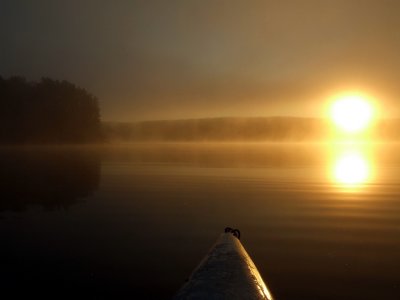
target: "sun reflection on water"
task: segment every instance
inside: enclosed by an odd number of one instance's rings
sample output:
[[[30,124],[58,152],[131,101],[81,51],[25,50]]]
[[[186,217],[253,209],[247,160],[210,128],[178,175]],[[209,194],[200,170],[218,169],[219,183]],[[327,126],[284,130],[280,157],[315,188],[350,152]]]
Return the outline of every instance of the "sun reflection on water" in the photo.
[[[338,184],[344,187],[348,188],[352,188],[361,187],[371,181],[372,173],[372,163],[367,150],[360,146],[361,147],[345,147],[337,151],[334,156],[332,171],[334,181]]]

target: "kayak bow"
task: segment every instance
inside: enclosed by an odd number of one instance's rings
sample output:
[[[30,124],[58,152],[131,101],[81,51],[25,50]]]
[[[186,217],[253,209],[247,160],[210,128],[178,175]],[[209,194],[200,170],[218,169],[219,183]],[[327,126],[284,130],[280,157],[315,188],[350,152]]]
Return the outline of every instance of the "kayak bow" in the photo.
[[[257,299],[274,300],[264,282],[255,265],[246,251],[240,241],[240,234],[239,230],[227,227],[225,231],[218,239],[207,255],[193,272],[187,281],[178,292],[174,299]]]

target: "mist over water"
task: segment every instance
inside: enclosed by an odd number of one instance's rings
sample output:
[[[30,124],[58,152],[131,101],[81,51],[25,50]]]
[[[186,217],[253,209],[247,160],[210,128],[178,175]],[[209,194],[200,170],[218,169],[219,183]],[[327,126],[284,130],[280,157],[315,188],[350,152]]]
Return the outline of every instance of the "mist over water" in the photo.
[[[167,299],[171,297],[206,253],[225,226],[234,226],[241,230],[243,243],[275,297],[282,299],[397,299],[400,292],[400,184],[400,144],[337,143],[317,144],[208,143],[152,144],[143,143],[123,146],[81,147],[11,147],[1,149],[2,169],[0,176],[3,194],[0,203],[0,234],[2,238],[1,257],[3,261],[0,273],[3,295],[24,296],[35,294],[47,298],[87,297],[92,298],[130,298]]]

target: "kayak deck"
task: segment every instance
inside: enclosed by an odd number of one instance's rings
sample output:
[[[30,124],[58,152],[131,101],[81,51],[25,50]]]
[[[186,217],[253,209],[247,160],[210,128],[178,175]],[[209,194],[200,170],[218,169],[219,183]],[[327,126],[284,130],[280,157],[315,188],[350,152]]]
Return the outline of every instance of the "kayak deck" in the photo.
[[[227,228],[223,234],[222,233],[210,251],[199,265],[193,272],[186,283],[178,292],[174,299],[262,299],[273,300],[271,294],[262,279],[255,265],[239,240],[238,231]]]

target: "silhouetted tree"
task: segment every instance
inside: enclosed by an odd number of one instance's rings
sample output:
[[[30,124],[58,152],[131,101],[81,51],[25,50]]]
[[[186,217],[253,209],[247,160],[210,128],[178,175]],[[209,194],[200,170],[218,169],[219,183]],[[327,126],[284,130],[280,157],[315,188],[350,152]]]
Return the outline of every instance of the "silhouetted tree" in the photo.
[[[58,81],[43,77],[40,82],[29,82],[21,77],[13,77],[6,79],[0,78],[0,143],[79,143],[99,141],[101,135],[100,130],[100,118],[98,100],[85,90],[65,81]]]

